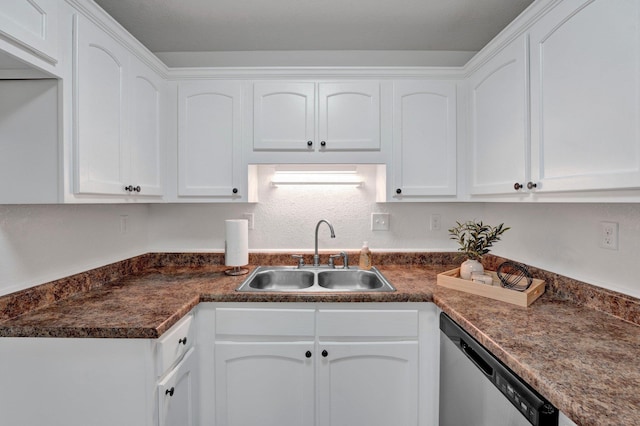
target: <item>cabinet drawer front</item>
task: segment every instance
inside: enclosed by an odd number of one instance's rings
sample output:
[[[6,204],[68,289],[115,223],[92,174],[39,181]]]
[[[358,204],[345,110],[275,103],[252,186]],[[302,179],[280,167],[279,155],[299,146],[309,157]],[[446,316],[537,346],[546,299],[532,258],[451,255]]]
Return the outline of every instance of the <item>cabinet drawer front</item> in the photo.
[[[189,314],[175,325],[158,340],[157,355],[158,353],[158,375],[162,375],[172,365],[185,353],[193,346],[195,336],[193,319],[193,315]]]
[[[249,309],[221,308],[216,310],[216,335],[249,335],[272,336],[315,336],[315,325],[314,310],[300,309]]]
[[[318,336],[344,337],[348,336],[361,337],[418,337],[418,312],[413,310],[395,310],[383,311],[361,310],[319,310],[318,315]]]

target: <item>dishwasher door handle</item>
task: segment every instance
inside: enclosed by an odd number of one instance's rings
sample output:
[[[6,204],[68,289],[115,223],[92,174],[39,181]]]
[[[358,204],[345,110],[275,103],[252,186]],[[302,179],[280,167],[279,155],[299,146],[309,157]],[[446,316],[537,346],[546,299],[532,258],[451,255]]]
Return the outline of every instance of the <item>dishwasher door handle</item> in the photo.
[[[494,369],[470,346],[461,338],[460,341],[460,346],[462,350],[467,356],[478,368],[482,370],[485,375],[489,377],[493,377]]]

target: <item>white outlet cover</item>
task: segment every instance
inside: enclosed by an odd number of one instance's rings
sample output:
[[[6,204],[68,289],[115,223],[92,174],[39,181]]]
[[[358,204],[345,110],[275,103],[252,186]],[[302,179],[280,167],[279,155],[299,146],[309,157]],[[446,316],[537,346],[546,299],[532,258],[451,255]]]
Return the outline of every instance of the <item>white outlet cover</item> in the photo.
[[[604,222],[600,222],[600,236],[599,234],[600,242],[599,247],[612,250],[618,250],[618,222],[606,222],[602,221]]]
[[[389,229],[390,213],[371,213],[371,231],[388,231]]]

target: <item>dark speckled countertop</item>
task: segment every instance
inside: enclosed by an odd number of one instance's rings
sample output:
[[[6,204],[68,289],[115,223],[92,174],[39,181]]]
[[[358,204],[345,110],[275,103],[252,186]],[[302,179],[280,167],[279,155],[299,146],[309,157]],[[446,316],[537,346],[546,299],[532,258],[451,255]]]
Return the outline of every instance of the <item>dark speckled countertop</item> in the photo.
[[[200,302],[434,302],[507,365],[571,418],[580,425],[640,425],[640,328],[637,323],[639,300],[594,287],[533,268],[533,274],[548,281],[547,292],[529,307],[524,308],[436,286],[436,275],[453,267],[452,254],[395,254],[378,257],[378,267],[397,289],[394,293],[301,294],[239,293],[234,290],[247,277],[226,277],[218,255],[172,255],[150,254],[119,264],[101,268],[92,275],[60,281],[0,298],[0,337],[21,337],[157,338]],[[254,255],[251,264],[278,264],[277,259]],[[489,258],[489,268],[501,259]],[[283,255],[280,264],[290,262]]]

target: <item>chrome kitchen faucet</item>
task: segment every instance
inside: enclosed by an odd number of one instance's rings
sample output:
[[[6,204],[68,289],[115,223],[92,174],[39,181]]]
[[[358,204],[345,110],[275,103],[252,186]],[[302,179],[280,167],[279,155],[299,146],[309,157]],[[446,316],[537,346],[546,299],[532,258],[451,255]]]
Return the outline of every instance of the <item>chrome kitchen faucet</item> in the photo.
[[[325,223],[329,226],[331,234],[331,238],[335,238],[334,228],[333,227],[331,223],[324,219],[321,219],[317,224],[315,230],[315,245],[313,261],[313,265],[314,267],[318,267],[320,266],[318,250],[318,232],[320,224],[324,222]]]

